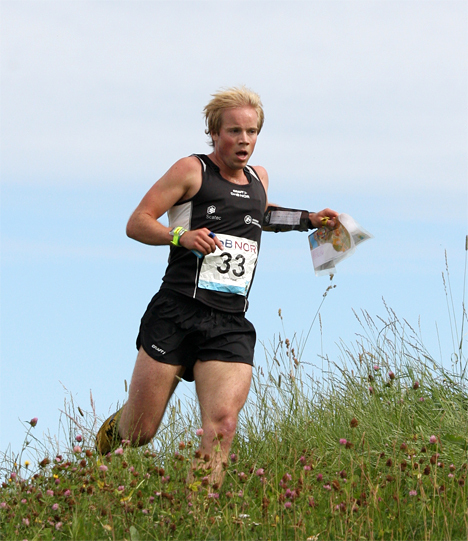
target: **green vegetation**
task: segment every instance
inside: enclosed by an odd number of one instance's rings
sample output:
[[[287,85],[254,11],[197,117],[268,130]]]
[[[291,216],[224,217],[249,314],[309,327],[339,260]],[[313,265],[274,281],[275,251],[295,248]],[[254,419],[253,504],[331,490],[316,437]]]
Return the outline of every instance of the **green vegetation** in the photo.
[[[431,357],[419,340],[417,333],[388,310],[388,319],[377,324],[365,313],[359,318],[364,332],[352,348],[342,345],[342,360],[335,366],[325,358],[326,369],[315,379],[299,352],[303,349],[299,339],[279,338],[265,349],[266,360],[254,375],[252,398],[242,413],[223,487],[209,486],[203,465],[195,472],[196,481],[188,487],[185,480],[197,450],[197,419],[193,417],[194,404],[185,409],[171,405],[165,425],[151,446],[138,449],[123,447],[102,459],[93,449],[96,420],[93,412],[84,412],[70,404],[67,414],[70,445],[67,453],[57,456],[52,443],[37,445],[37,461],[26,466],[21,455],[5,458],[1,467],[4,479],[0,495],[0,530],[2,539],[110,539],[172,539],[267,540],[388,539],[455,540],[468,538],[468,392],[463,341],[455,341],[454,365],[450,373]],[[32,446],[35,420],[31,421],[23,450]]]

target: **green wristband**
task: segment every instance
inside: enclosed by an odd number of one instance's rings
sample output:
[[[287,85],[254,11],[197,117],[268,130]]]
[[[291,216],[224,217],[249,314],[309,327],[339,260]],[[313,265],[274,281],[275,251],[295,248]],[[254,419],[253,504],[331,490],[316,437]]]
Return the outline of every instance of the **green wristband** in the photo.
[[[187,230],[182,227],[181,226],[173,228],[170,232],[172,236],[171,244],[172,244],[177,247],[180,247],[180,238]]]

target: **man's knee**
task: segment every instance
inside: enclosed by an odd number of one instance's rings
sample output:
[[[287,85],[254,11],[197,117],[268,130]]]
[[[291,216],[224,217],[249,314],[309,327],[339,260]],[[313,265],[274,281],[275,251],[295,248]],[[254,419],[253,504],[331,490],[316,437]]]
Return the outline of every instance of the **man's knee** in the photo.
[[[128,417],[126,418],[124,423],[120,423],[119,432],[122,439],[131,441],[132,446],[140,446],[149,443],[155,435],[157,431],[159,423],[153,416],[142,415],[137,420],[131,411],[125,411]],[[129,407],[127,403],[126,407]]]
[[[237,425],[237,414],[230,412],[219,412],[215,419],[207,421],[212,425],[212,429],[216,432],[216,436],[220,436],[224,439],[229,440],[233,438],[236,431]]]
[[[156,433],[156,429],[152,426],[148,426],[138,423],[131,427],[127,433],[122,434],[122,430],[119,435],[125,440],[129,440],[132,446],[140,446],[148,444],[152,440]]]

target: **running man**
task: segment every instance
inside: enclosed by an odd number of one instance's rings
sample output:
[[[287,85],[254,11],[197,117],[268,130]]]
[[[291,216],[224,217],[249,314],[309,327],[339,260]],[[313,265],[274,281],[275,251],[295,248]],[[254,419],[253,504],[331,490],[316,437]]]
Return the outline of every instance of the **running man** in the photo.
[[[269,205],[267,200],[268,176],[264,167],[248,165],[264,121],[264,112],[258,95],[244,87],[217,92],[204,110],[207,132],[211,139],[212,152],[208,155],[193,155],[177,161],[147,193],[130,218],[127,227],[127,236],[149,245],[170,245],[170,257],[161,288],[151,301],[142,319],[137,341],[138,353],[126,404],[103,424],[97,435],[97,449],[103,454],[110,452],[125,438],[135,445],[145,445],[155,436],[170,398],[180,378],[195,382],[200,408],[203,432],[200,444],[201,456],[210,455],[208,466],[210,484],[219,486],[224,478],[222,463],[226,461],[235,432],[239,413],[246,402],[250,387],[256,334],[253,326],[245,317],[260,246],[262,230],[275,231],[307,230],[325,225],[334,229],[338,213],[328,208],[316,213]],[[158,221],[166,212],[169,220],[169,228]]]

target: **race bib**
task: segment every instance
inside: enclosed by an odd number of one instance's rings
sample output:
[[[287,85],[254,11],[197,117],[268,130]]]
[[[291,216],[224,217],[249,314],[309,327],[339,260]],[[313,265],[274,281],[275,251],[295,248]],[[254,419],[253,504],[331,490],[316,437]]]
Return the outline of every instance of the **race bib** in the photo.
[[[223,245],[223,251],[216,247],[216,251],[204,257],[201,267],[198,282],[198,287],[204,289],[226,292],[246,296],[248,292],[255,268],[258,255],[258,247],[257,242],[252,240],[218,233],[217,237]]]

